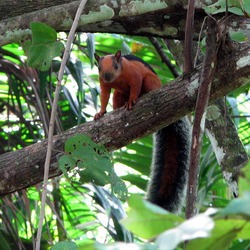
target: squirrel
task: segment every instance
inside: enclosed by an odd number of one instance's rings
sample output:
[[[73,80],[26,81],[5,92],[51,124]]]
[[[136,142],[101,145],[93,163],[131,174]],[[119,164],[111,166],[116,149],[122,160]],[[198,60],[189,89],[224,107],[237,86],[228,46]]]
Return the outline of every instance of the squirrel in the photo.
[[[190,148],[190,124],[186,118],[183,118],[178,121],[160,130],[154,134],[154,141],[153,158],[151,168],[150,180],[148,185],[146,199],[151,202],[173,213],[179,213],[182,207],[186,190]],[[133,55],[122,55],[119,49],[115,55],[108,55],[101,57],[95,53],[95,58],[98,63],[100,87],[101,110],[93,117],[96,121],[106,113],[106,108],[110,97],[111,89],[114,88],[113,99],[113,109],[117,109],[123,107],[128,110],[132,109],[138,98],[145,94],[162,86],[161,82],[156,73],[150,65],[141,59]]]

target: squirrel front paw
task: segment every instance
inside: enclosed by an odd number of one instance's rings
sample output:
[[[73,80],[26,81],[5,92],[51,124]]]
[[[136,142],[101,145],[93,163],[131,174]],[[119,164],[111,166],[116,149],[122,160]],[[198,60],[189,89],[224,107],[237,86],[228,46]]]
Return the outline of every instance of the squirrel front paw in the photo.
[[[136,102],[136,100],[129,100],[129,101],[125,103],[125,109],[130,110],[134,107],[133,106]]]
[[[103,115],[107,112],[106,111],[102,112],[101,110],[100,112],[96,113],[94,117],[94,120],[98,120],[99,119],[103,116],[105,116]]]

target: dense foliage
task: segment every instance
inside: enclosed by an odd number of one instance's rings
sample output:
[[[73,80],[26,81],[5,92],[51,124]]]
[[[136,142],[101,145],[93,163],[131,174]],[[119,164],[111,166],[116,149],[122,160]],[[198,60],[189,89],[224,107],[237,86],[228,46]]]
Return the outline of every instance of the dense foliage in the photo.
[[[77,164],[68,156],[60,159],[62,168],[66,175],[50,180],[43,234],[42,249],[46,249],[60,241],[53,249],[115,249],[123,247],[122,243],[111,245],[116,241],[129,243],[136,242],[141,249],[154,249],[158,246],[165,250],[164,243],[168,238],[173,244],[171,250],[184,240],[191,240],[187,247],[189,249],[247,249],[250,245],[249,226],[248,222],[249,218],[250,194],[242,191],[250,191],[249,185],[250,179],[249,173],[250,165],[246,166],[246,172],[240,183],[241,198],[234,200],[223,178],[208,138],[204,137],[202,151],[199,196],[199,208],[202,213],[185,223],[183,213],[179,216],[173,215],[142,200],[146,188],[151,160],[152,140],[151,136],[139,140],[115,152],[111,156],[101,149],[89,142],[90,147],[84,149],[87,157],[79,159],[83,161],[89,159],[90,169],[77,160],[78,169],[72,167]],[[1,110],[0,125],[0,153],[16,150],[40,141],[47,137],[50,113],[60,60],[57,56],[48,68],[49,62],[45,62],[41,71],[28,67],[33,62],[27,61],[26,55],[32,52],[29,44],[22,47],[16,44],[10,44],[0,48],[0,104]],[[55,129],[55,134],[91,120],[98,109],[99,97],[98,71],[94,61],[94,51],[100,55],[114,53],[120,48],[125,53],[133,53],[153,66],[163,83],[167,83],[174,78],[167,66],[163,64],[154,47],[147,38],[102,34],[79,34],[76,38],[65,72],[63,86],[61,90]],[[0,249],[33,249],[40,209],[41,184],[1,198],[0,203]],[[250,151],[250,133],[249,114],[250,106],[248,89],[244,88],[230,93],[226,100],[240,137],[249,155]],[[77,155],[81,154],[68,142],[64,151]],[[163,42],[159,40],[170,60],[175,64],[174,59]],[[144,242],[160,235],[154,244]],[[58,35],[62,43],[66,41],[63,33]],[[124,220],[126,207],[129,206],[128,218]],[[126,202],[127,191],[130,197],[128,206]],[[73,145],[77,144],[79,138],[73,138]],[[219,209],[218,211],[206,210],[211,207]],[[100,159],[94,154],[102,151]],[[73,170],[67,173],[68,167]],[[211,235],[209,238],[199,238]],[[113,172],[113,164],[116,173]]]

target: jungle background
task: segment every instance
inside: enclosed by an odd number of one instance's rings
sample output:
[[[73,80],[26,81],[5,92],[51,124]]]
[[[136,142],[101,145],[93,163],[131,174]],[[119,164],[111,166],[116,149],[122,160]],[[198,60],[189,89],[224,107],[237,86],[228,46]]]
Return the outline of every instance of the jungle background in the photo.
[[[120,221],[124,217],[128,206],[126,197],[132,196],[130,206],[136,204],[138,197],[144,197],[150,170],[152,147],[152,135],[138,140],[127,146],[113,152],[111,157],[115,172],[122,181],[114,181],[123,187],[117,189],[120,195],[115,194],[113,186],[109,184],[100,186],[89,182],[73,170],[67,174],[51,179],[49,183],[49,192],[46,202],[46,216],[43,228],[41,249],[49,249],[57,242],[63,242],[65,249],[117,249],[118,245],[112,245],[113,242],[135,242],[140,243],[140,249],[155,249],[153,244],[145,244],[146,237],[142,234],[133,236]],[[93,56],[94,52],[100,55],[113,54],[120,48],[124,54],[131,53],[143,59],[153,67],[165,85],[175,78],[173,71],[164,63],[156,47],[156,43],[161,46],[161,50],[168,58],[176,72],[182,74],[182,69],[168,48],[164,40],[158,38],[152,44],[152,39],[145,37],[103,33],[85,33],[81,32],[76,35],[70,56],[66,67],[58,105],[58,113],[56,119],[55,134],[59,134],[75,126],[93,120],[93,116],[99,109],[99,93],[98,70]],[[29,67],[27,61],[27,55],[23,47],[15,42],[0,47],[0,154],[18,150],[41,141],[48,137],[48,133],[50,112],[61,58],[57,57],[53,60],[49,69],[44,71],[39,70]],[[0,204],[0,249],[33,249],[40,212],[41,183],[32,187],[1,197]],[[212,207],[226,211],[230,205],[233,198],[232,193],[225,181],[208,138],[204,135],[200,163],[198,206],[201,213]],[[234,122],[239,137],[249,157],[250,154],[250,99],[249,85],[229,93],[224,99],[229,114]],[[220,227],[225,229],[218,246],[228,247],[222,249],[250,249],[250,237],[246,235],[247,229],[242,225],[248,221],[245,211],[236,211],[237,221],[230,221],[231,225],[221,222],[216,231],[220,232]],[[171,227],[177,226],[179,219],[185,217],[184,212],[177,218],[173,214]],[[67,37],[66,33],[58,32],[58,40],[65,44]],[[199,244],[198,240],[190,249],[194,249]],[[188,117],[192,121],[193,113]],[[147,209],[147,204],[141,208]],[[113,109],[109,104],[109,111]],[[213,242],[219,240],[214,237]],[[233,203],[234,208],[239,206]],[[125,183],[127,191],[123,188]]]

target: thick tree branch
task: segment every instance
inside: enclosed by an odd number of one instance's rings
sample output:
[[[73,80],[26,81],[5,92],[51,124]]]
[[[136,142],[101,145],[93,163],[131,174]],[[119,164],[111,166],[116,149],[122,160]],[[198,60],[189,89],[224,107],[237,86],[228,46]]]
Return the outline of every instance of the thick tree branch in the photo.
[[[78,31],[83,32],[100,32],[126,34],[134,35],[157,36],[165,37],[173,39],[184,39],[185,28],[186,8],[182,0],[167,0],[152,4],[147,1],[147,4],[140,5],[139,1],[125,0],[121,2],[117,0],[113,1],[104,0],[100,1],[88,1],[80,23],[78,27]],[[23,41],[29,38],[30,34],[29,22],[43,22],[51,26],[57,31],[62,31],[69,32],[75,14],[80,1],[64,0],[60,6],[58,0],[49,2],[44,0],[35,0],[28,3],[30,8],[27,8],[27,1],[23,0],[19,1],[10,0],[3,0],[0,4],[0,46],[9,43]],[[250,19],[235,16],[229,19],[229,24],[234,29],[242,29],[248,36],[247,27],[249,27]],[[206,14],[201,8],[196,8],[196,13],[194,27],[194,39],[198,39],[201,25]]]
[[[53,142],[52,163],[50,170],[49,176],[53,177],[61,174],[56,163],[63,149],[63,145],[68,138],[76,134],[81,133],[89,135],[93,140],[106,146],[107,150],[111,151],[122,147],[141,137],[152,133],[163,127],[168,125],[194,110],[196,101],[197,92],[199,77],[201,73],[201,68],[197,68],[191,75],[184,79],[180,77],[174,81],[160,89],[152,92],[142,97],[138,102],[132,111],[126,111],[122,109],[106,114],[103,118],[96,122],[89,122],[67,131],[63,134],[54,136]],[[47,147],[47,140],[16,151],[4,154],[0,156],[0,175],[3,177],[0,181],[0,195],[4,195],[40,182],[42,181],[44,160]],[[229,55],[219,58],[217,72],[213,81],[211,90],[210,103],[237,88],[250,82],[250,47],[246,44],[241,44],[241,51],[234,51]]]

